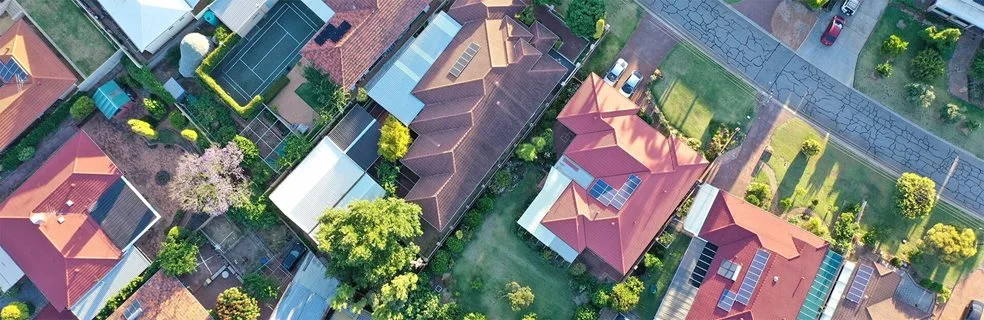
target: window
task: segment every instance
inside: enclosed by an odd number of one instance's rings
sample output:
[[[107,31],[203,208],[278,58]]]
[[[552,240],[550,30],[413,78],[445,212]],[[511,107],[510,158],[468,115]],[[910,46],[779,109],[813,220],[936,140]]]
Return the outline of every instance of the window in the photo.
[[[125,319],[130,320],[134,320],[139,319],[143,310],[138,300],[134,300],[132,304],[125,309],[123,313]]]

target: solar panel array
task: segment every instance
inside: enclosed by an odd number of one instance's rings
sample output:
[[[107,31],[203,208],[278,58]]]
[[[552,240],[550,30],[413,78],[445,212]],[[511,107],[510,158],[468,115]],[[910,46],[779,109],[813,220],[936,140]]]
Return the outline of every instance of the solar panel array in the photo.
[[[641,179],[634,174],[629,176],[620,189],[615,189],[610,185],[601,179],[597,179],[595,183],[589,191],[589,195],[596,199],[604,205],[613,207],[620,211],[628,199],[634,192],[641,182]]]
[[[323,45],[328,39],[336,43],[351,29],[351,24],[347,21],[343,21],[337,26],[331,24],[327,24],[315,38],[315,42],[319,45]]]
[[[450,75],[456,78],[461,74],[467,65],[471,62],[474,57],[479,51],[480,47],[477,43],[472,42],[466,49],[458,59],[450,71]]]
[[[706,276],[708,270],[718,248],[716,245],[708,242],[705,245],[691,274],[690,280],[690,284],[695,287],[700,287]]]
[[[625,203],[628,199],[634,192],[641,182],[640,178],[633,174],[629,176],[627,180],[615,195],[612,204],[613,207],[619,210],[623,207]]]
[[[873,268],[867,265],[862,265],[859,269],[858,273],[855,276],[847,295],[847,299],[852,302],[857,303],[861,300],[867,287],[869,283],[874,270]]]
[[[598,178],[595,183],[589,192],[589,195],[594,198],[597,199],[606,205],[611,202],[611,200],[614,196],[615,191],[614,188],[604,181]],[[605,199],[607,199],[608,203],[607,204]]]
[[[22,68],[16,60],[10,57],[6,62],[0,61],[0,79],[2,79],[4,83],[9,83],[13,81],[15,76],[22,81],[26,81],[29,75]]]
[[[769,252],[762,249],[758,249],[741,284],[738,292],[737,301],[742,304],[748,306],[760,279],[771,255]]]
[[[717,307],[726,311],[730,312],[736,300],[736,293],[728,289],[723,291],[722,295],[719,300]]]

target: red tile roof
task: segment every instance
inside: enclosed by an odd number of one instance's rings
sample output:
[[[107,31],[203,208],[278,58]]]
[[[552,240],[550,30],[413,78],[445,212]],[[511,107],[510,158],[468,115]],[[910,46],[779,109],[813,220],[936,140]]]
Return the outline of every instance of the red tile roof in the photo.
[[[116,310],[108,319],[125,319],[124,311],[134,303],[138,303],[142,310],[141,319],[167,319],[198,320],[211,319],[209,313],[190,292],[177,278],[165,275],[163,271],[158,271],[124,302]]]
[[[103,193],[121,178],[121,172],[85,132],[79,132],[55,152],[44,164],[5,201],[0,206],[0,245],[38,288],[56,310],[61,311],[70,307],[114,267],[121,257],[121,249],[117,247],[88,213]],[[44,220],[35,225],[31,220],[42,216]]]
[[[0,63],[7,63],[12,59],[16,61],[28,75],[27,81],[19,88],[15,80],[0,84],[0,150],[7,148],[26,128],[76,83],[76,77],[70,70],[47,45],[33,28],[23,19],[19,19],[0,38]]]
[[[570,184],[540,222],[578,252],[588,249],[624,275],[629,271],[667,221],[708,165],[700,153],[691,149],[678,139],[665,136],[637,116],[639,107],[603,81],[598,75],[591,73],[558,116],[558,120],[576,135],[563,153],[596,179],[603,180],[615,188],[621,187],[632,174],[641,179],[641,183],[620,210],[604,204],[589,195],[587,190],[578,184]]]
[[[442,232],[454,216],[463,212],[465,202],[492,168],[495,162],[508,148],[568,70],[531,44],[533,35],[511,17],[525,6],[521,0],[459,0],[452,5],[447,14],[464,26],[419,82],[413,93],[425,106],[409,127],[419,134],[402,162],[421,178],[405,198],[421,205],[425,222]],[[458,77],[449,76],[449,72],[460,56],[473,43],[481,47]]]
[[[719,192],[709,212],[699,236],[719,247],[704,281],[700,287],[687,317],[689,319],[755,318],[760,319],[796,319],[829,246],[826,241],[761,209],[725,192]],[[748,306],[735,302],[730,313],[716,307],[723,291],[727,289],[737,292],[744,277],[740,274],[735,282],[717,274],[722,262],[729,260],[742,266],[741,272],[747,272],[757,249],[764,249],[772,253]]]
[[[339,26],[345,20],[351,25],[351,29],[336,43],[330,40],[325,41],[322,45],[318,45],[313,38],[302,48],[301,55],[315,66],[328,74],[334,82],[346,88],[352,87],[387,49],[395,42],[427,5],[428,0],[324,0],[336,13],[325,25]]]

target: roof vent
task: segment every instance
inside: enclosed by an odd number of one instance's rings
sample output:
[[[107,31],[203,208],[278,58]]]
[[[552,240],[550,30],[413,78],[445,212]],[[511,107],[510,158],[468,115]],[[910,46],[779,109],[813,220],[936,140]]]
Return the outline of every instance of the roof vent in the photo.
[[[735,263],[730,260],[726,260],[722,262],[718,271],[718,275],[722,276],[733,281],[736,280],[741,270],[741,265]]]
[[[64,216],[61,216],[57,218],[57,222],[60,224],[64,223],[65,221],[65,220]]]
[[[774,276],[773,281],[774,284],[778,282],[779,281],[779,277],[778,276]]]
[[[67,200],[69,201],[66,201],[66,205],[70,207],[75,203],[71,200]]]
[[[45,214],[43,213],[35,213],[30,216],[30,221],[35,225],[40,225],[44,223],[45,219]]]

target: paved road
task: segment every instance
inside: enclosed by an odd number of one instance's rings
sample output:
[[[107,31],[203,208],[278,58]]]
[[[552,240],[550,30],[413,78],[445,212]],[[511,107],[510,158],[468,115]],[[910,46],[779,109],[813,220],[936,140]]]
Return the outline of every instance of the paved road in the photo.
[[[956,157],[960,159],[943,193],[953,203],[984,217],[984,162],[970,154],[925,131],[850,87],[845,85],[797,55],[764,31],[718,0],[637,0],[662,19],[669,22],[686,36],[697,42],[718,60],[741,72],[762,88],[766,88],[780,101],[784,102],[803,116],[824,127],[841,140],[849,143],[884,165],[899,171],[911,171],[930,177],[939,184],[945,180]]]
[[[804,43],[796,50],[797,54],[815,66],[819,66],[832,77],[849,86],[853,86],[855,70],[859,54],[887,5],[888,0],[864,0],[859,10],[852,16],[846,16],[841,12],[839,7],[820,15],[817,21]],[[835,14],[846,18],[845,26],[841,34],[832,46],[825,46],[820,41],[820,37],[826,30]]]

